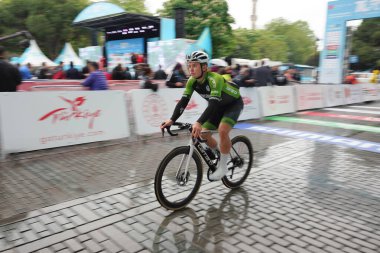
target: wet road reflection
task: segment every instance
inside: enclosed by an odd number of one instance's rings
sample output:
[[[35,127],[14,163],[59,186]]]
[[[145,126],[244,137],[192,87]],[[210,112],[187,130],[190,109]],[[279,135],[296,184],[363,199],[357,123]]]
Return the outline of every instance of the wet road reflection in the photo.
[[[154,252],[170,251],[173,252],[198,252],[203,249],[208,249],[209,252],[223,252],[223,239],[238,232],[245,222],[249,205],[249,197],[247,191],[242,188],[238,189],[232,190],[226,195],[218,207],[213,206],[208,209],[204,217],[198,217],[196,211],[190,208],[172,213],[163,220],[155,234],[152,247]]]

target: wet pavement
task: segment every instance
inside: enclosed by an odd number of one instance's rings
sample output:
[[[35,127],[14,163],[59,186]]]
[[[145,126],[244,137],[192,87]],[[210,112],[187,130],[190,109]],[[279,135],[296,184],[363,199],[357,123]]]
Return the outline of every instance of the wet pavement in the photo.
[[[251,141],[255,151],[254,165],[249,177],[240,189],[231,191],[220,182],[209,183],[205,177],[200,190],[186,210],[175,212],[168,211],[159,205],[154,194],[153,181],[155,171],[163,157],[174,147],[188,144],[188,135],[161,138],[155,134],[144,139],[107,142],[14,155],[0,164],[0,252],[177,252],[380,252],[380,153],[366,151],[298,138],[233,129],[233,135],[245,134]],[[312,132],[380,143],[380,133],[262,119],[245,122],[267,126]],[[295,114],[281,116],[380,127],[380,122]],[[379,114],[355,113],[320,110],[313,110],[318,112],[366,116],[380,118]],[[363,110],[380,112],[380,102],[360,105]]]

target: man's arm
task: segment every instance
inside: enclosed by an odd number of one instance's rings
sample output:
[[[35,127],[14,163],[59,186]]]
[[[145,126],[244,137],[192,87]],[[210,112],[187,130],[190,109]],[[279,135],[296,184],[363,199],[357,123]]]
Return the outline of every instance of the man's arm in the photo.
[[[177,104],[174,111],[172,116],[170,119],[174,122],[181,116],[189,102],[193,92],[194,91],[193,86],[195,79],[191,78],[190,78],[187,83],[185,89],[185,90],[181,99]]]
[[[86,87],[88,87],[92,84],[94,77],[93,73],[92,75],[91,73],[81,84]]]

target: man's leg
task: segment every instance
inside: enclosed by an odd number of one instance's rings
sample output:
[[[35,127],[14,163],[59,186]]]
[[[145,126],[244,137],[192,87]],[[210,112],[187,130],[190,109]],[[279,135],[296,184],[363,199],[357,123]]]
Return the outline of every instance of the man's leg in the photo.
[[[221,154],[218,168],[217,169],[210,177],[211,180],[220,180],[227,172],[227,162],[229,157],[229,153],[231,148],[231,141],[229,137],[229,134],[232,128],[232,126],[226,123],[222,122],[221,122],[218,129],[219,134],[220,138],[220,150]]]
[[[212,149],[215,150],[217,147],[217,141],[212,137],[212,133],[208,132],[206,133],[201,133],[201,138],[206,140],[206,144]],[[207,131],[208,129],[203,128],[202,131]]]

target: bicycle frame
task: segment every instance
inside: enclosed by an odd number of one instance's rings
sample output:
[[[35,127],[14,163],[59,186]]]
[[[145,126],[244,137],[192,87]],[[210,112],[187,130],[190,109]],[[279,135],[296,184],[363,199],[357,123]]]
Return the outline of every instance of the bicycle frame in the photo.
[[[199,138],[195,138],[191,137],[189,144],[190,149],[186,163],[186,166],[184,171],[184,175],[188,174],[188,169],[191,158],[194,152],[195,148],[201,156],[209,167],[210,167],[212,171],[216,171],[216,167],[206,152],[201,143],[206,141]],[[181,160],[179,167],[176,174],[176,178],[177,178],[179,173],[181,170],[186,155],[184,155]],[[189,131],[191,132],[192,129],[190,127]]]

